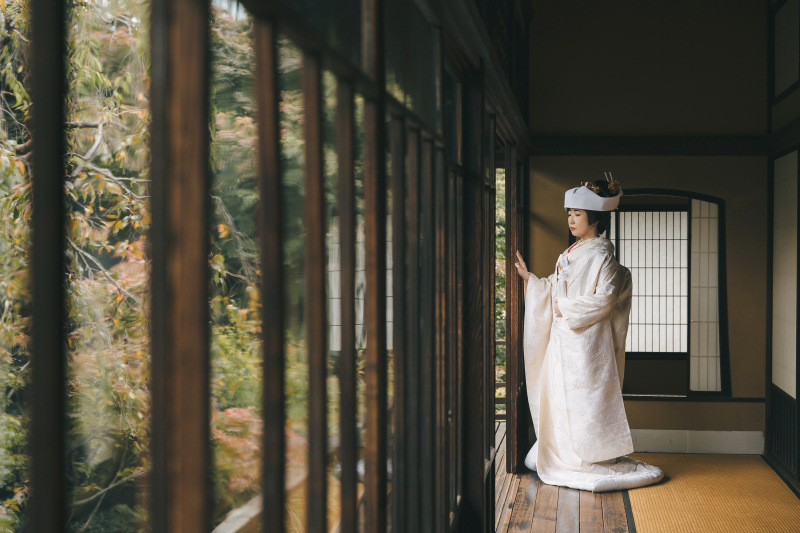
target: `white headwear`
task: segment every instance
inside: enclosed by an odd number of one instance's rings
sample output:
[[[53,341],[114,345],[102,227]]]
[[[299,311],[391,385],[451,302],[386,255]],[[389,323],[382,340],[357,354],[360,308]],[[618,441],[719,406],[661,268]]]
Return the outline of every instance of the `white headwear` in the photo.
[[[602,197],[590,189],[598,187],[592,182],[582,182],[580,187],[576,187],[566,191],[564,208],[571,208],[596,211],[613,211],[618,207],[619,201],[623,194],[621,186],[614,179],[609,179],[610,173],[605,176],[609,182],[609,189],[613,191],[614,187],[620,191],[616,196],[610,197]]]

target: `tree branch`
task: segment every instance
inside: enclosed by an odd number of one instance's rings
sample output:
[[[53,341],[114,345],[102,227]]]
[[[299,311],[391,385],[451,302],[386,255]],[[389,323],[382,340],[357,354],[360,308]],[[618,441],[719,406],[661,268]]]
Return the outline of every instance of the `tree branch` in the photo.
[[[141,303],[141,300],[120,286],[96,258],[78,247],[71,239],[67,239],[69,245],[85,258],[87,258],[93,262],[99,270],[103,273],[106,278],[114,284],[118,291],[128,296],[138,303]]]
[[[86,167],[90,170],[99,174],[103,176],[109,180],[115,183],[126,191],[131,196],[138,200],[143,200],[150,197],[146,196],[142,196],[138,195],[131,190],[123,183],[121,179],[115,176],[109,171],[105,169],[98,167],[92,163],[86,162]]]
[[[149,472],[149,469],[142,469],[120,480],[97,492],[88,498],[70,503],[68,507],[77,507],[91,502],[102,496],[102,495],[118,486],[128,482]]]
[[[97,125],[97,137],[95,142],[84,157],[80,164],[76,168],[71,175],[71,177],[75,177],[82,171],[86,164],[91,160],[102,141],[103,133],[104,122],[99,122]]]
[[[128,126],[120,122],[116,121],[104,120],[106,121],[78,121],[66,122],[64,123],[65,127],[78,129],[85,128],[97,128],[101,124],[109,124],[121,127],[128,130]]]

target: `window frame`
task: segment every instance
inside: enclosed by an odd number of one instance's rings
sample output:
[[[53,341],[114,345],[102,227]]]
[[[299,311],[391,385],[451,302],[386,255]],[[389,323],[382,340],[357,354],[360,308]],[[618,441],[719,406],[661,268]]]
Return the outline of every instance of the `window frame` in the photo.
[[[631,197],[662,197],[681,198],[686,200],[686,208],[689,214],[688,231],[688,296],[687,303],[689,320],[687,326],[687,353],[676,355],[657,353],[651,355],[647,353],[626,353],[625,361],[642,361],[644,365],[652,366],[658,362],[682,360],[686,361],[686,381],[685,394],[676,396],[697,397],[732,397],[731,386],[730,352],[728,328],[727,281],[725,199],[691,191],[660,188],[634,188],[624,190],[620,205],[615,212],[637,210],[635,211],[657,210],[674,204],[638,203]],[[720,391],[694,391],[690,389],[691,307],[691,200],[698,200],[716,204],[718,209],[718,309],[720,364]],[[615,256],[619,261],[619,217],[615,217]],[[656,396],[664,395],[651,393],[639,394],[625,393],[625,397]],[[568,232],[569,245],[576,239]]]
[[[660,188],[635,188],[624,191],[625,196],[629,197],[642,196],[653,196],[676,197],[686,199],[690,210],[690,217],[688,230],[689,240],[689,290],[691,286],[691,200],[698,200],[716,204],[718,209],[718,238],[717,242],[718,264],[718,304],[720,367],[720,391],[692,391],[689,385],[690,373],[687,367],[687,379],[686,396],[695,397],[709,396],[714,397],[732,397],[731,382],[730,354],[728,324],[727,280],[726,239],[726,210],[725,199],[692,191]],[[689,308],[689,323],[691,326],[691,289],[688,302]],[[687,347],[691,346],[691,339],[687,334]],[[691,364],[691,357],[687,357],[687,366]]]

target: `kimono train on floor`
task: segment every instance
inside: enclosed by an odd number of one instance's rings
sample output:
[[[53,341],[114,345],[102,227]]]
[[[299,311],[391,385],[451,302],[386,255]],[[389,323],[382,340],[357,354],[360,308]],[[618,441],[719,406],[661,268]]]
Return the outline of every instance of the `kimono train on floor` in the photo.
[[[597,492],[638,487],[658,482],[663,476],[662,469],[624,456],[634,451],[621,393],[625,359],[625,343],[631,306],[632,288],[630,271],[616,261],[613,243],[599,236],[559,257],[563,267],[547,278],[538,278],[531,273],[526,288],[524,331],[524,354],[528,396],[537,440],[525,459],[526,466],[536,471],[544,483]],[[553,304],[556,298],[562,317],[555,316]]]

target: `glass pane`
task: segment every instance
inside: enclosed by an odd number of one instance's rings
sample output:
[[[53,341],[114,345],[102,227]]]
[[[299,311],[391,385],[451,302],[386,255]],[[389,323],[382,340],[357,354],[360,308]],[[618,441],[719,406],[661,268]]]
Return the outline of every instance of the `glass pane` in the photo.
[[[341,495],[339,478],[336,472],[336,466],[339,462],[340,393],[338,365],[341,352],[341,262],[339,214],[337,200],[337,191],[338,163],[336,149],[335,127],[336,111],[336,80],[334,74],[325,71],[322,78],[323,100],[323,137],[325,189],[326,239],[328,273],[326,287],[328,302],[329,345],[327,363],[328,374],[326,386],[327,397],[328,445],[328,503],[327,507],[328,519],[328,531],[338,528],[341,515]]]
[[[27,41],[30,37],[27,12],[19,13],[8,8],[5,14],[5,24],[18,29],[4,40],[2,51],[6,59],[6,90],[15,92],[14,98],[5,97],[0,100],[0,211],[0,299],[2,303],[0,326],[0,500],[0,531],[18,531],[28,520],[27,504],[30,493],[30,451],[27,445],[30,420],[25,399],[32,376],[29,339],[31,290],[28,268],[30,261],[31,200],[30,133],[23,123],[30,119],[31,101],[27,81],[30,65]]]
[[[506,222],[505,169],[500,167],[496,170],[495,211],[495,285],[494,289],[495,307],[495,339],[505,341],[506,337]],[[506,344],[500,344],[496,346],[495,361],[495,382],[504,384],[506,377]],[[506,388],[502,387],[495,390],[495,397],[506,398]],[[504,405],[495,406],[495,412],[505,414],[506,410]]]
[[[387,463],[387,489],[389,493],[388,501],[391,501],[392,475],[393,471],[392,466],[394,439],[394,326],[393,308],[394,302],[393,286],[394,280],[393,257],[393,229],[392,225],[393,203],[393,193],[392,189],[394,177],[391,171],[392,158],[389,143],[386,142],[386,171],[385,175],[386,185],[386,281],[386,336],[387,358],[387,447],[386,451]],[[393,522],[393,508],[390,504],[387,509],[387,528],[391,530]],[[390,138],[389,128],[391,117],[386,116],[386,139]]]
[[[357,487],[358,507],[359,518],[358,523],[359,531],[363,531],[364,503],[364,449],[366,414],[365,393],[366,389],[365,376],[365,359],[366,339],[365,316],[365,289],[366,285],[365,270],[366,251],[365,246],[365,211],[363,181],[364,147],[364,98],[359,96],[356,100],[355,111],[355,168],[356,241],[355,304],[356,354],[357,434],[358,456],[358,475],[359,483]]]
[[[144,254],[150,220],[147,180],[149,175],[148,44],[149,3],[131,0],[82,4],[70,10],[68,119],[74,127],[67,130],[67,171],[66,184],[68,341],[67,362],[66,470],[68,507],[66,531],[141,531],[147,524],[146,473],[150,467],[149,438],[150,415],[148,313],[148,269]],[[24,330],[20,329],[15,344],[23,344]],[[18,50],[10,50],[10,57],[26,57]],[[4,118],[19,116],[18,110],[3,114]],[[21,75],[26,68],[22,64],[13,71]],[[5,202],[15,202],[13,188]],[[19,324],[16,319],[8,323],[11,328]],[[4,163],[4,174],[12,170]],[[5,17],[15,16],[7,9]]]
[[[281,94],[281,164],[283,193],[284,239],[283,255],[285,283],[285,334],[286,462],[287,532],[300,532],[305,530],[306,512],[306,481],[308,474],[308,365],[304,309],[305,291],[304,167],[303,96],[301,89],[302,52],[286,38],[279,41],[279,82]]]
[[[263,352],[260,334],[260,297],[258,289],[259,251],[255,222],[258,199],[256,156],[257,129],[254,96],[254,57],[250,19],[241,5],[234,1],[212,6],[211,57],[211,146],[212,197],[210,214],[211,228],[210,308],[211,330],[210,358],[212,476],[214,504],[212,515],[212,526],[234,518],[233,511],[258,498],[261,489],[262,365]]]

